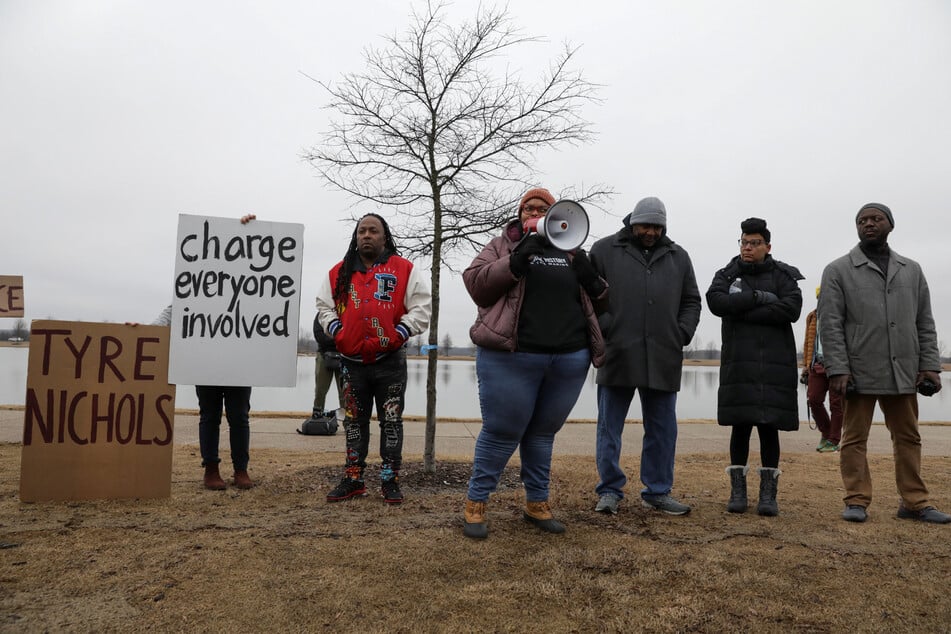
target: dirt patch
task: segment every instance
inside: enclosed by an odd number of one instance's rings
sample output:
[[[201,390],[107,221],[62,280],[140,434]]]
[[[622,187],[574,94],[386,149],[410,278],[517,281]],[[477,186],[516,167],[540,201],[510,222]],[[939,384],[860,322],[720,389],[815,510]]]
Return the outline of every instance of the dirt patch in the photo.
[[[594,514],[594,458],[556,456],[552,476],[552,506],[569,530],[562,536],[545,535],[522,520],[523,495],[516,464],[510,465],[489,505],[490,537],[480,542],[461,536],[461,515],[470,466],[466,461],[439,461],[436,474],[423,474],[418,458],[408,459],[401,477],[407,498],[401,507],[386,506],[380,499],[376,469],[368,470],[368,497],[329,505],[323,498],[340,477],[339,455],[252,449],[251,474],[258,486],[249,491],[208,492],[200,488],[197,448],[176,446],[170,499],[23,504],[17,498],[20,446],[0,444],[0,563],[0,629],[16,631],[171,630],[365,631],[716,632],[949,631],[951,604],[945,582],[951,575],[951,528],[896,520],[893,466],[889,457],[871,458],[876,497],[865,525],[840,521],[842,491],[835,454],[790,454],[783,456],[778,518],[726,514],[727,481],[723,454],[678,455],[675,494],[694,508],[688,517],[669,517],[641,508],[634,481],[617,517]],[[951,457],[925,459],[924,475],[939,506],[950,507]],[[636,481],[637,459],[628,459],[621,464]],[[755,506],[757,478],[751,474],[751,493]]]

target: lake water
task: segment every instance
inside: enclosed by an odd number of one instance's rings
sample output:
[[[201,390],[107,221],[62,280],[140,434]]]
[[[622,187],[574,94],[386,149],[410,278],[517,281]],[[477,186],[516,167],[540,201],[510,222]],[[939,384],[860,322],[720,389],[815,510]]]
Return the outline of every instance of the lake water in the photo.
[[[437,417],[479,418],[480,414],[474,360],[439,360],[437,376]],[[300,356],[297,365],[297,386],[292,388],[259,387],[252,390],[251,409],[261,411],[309,411],[312,406],[315,364],[314,357]],[[681,392],[678,398],[678,418],[714,419],[716,415],[716,401],[719,367],[684,366]],[[28,348],[0,348],[0,405],[24,405],[25,399]],[[426,407],[425,399],[427,364],[425,360],[409,359],[408,364],[408,382],[405,414],[424,416]],[[942,391],[930,398],[919,397],[920,419],[924,421],[951,420],[951,380],[943,374]],[[597,414],[595,373],[592,367],[578,401],[570,417],[574,419],[595,419]],[[176,395],[176,408],[197,409],[197,400],[193,386],[179,386]],[[800,419],[806,419],[805,388],[800,385]],[[635,397],[628,417],[641,418],[639,399]],[[332,387],[327,399],[327,407],[336,404],[336,391]],[[876,409],[875,421],[883,421],[881,413]]]

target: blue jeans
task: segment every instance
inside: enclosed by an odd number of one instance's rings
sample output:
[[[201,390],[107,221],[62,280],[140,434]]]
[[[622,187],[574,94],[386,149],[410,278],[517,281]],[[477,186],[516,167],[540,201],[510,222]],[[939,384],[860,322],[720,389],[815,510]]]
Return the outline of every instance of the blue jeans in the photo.
[[[249,418],[251,387],[219,386],[196,386],[196,392],[199,404],[199,440],[203,466],[216,465],[221,461],[218,456],[219,434],[223,402],[229,426],[229,434],[232,462],[235,470],[246,470],[249,462],[249,443],[250,437]]]
[[[598,400],[598,415],[596,439],[596,459],[600,480],[596,488],[598,495],[611,493],[622,499],[627,478],[619,466],[624,422],[636,389],[639,393],[642,407],[644,434],[640,465],[640,478],[645,488],[641,492],[641,496],[647,498],[669,494],[672,489],[677,432],[676,407],[677,393],[641,388],[609,386],[599,385],[597,390]]]
[[[469,482],[468,500],[484,503],[496,488],[504,468],[517,447],[521,458],[521,477],[528,502],[546,501],[549,495],[550,470],[554,436],[561,428],[576,402],[588,373],[590,354],[588,350],[560,354],[509,352],[478,348],[476,354],[476,367],[483,424],[475,446],[472,475]]]

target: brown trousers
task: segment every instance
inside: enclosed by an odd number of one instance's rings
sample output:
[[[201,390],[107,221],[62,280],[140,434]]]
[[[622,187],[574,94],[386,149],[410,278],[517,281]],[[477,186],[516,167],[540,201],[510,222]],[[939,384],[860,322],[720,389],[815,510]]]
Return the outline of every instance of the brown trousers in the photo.
[[[842,436],[840,446],[840,469],[845,491],[844,501],[846,505],[868,506],[872,499],[872,484],[867,458],[867,443],[876,402],[880,406],[892,439],[896,482],[899,493],[906,508],[915,511],[928,506],[928,491],[920,475],[921,459],[921,442],[918,426],[917,394],[876,395],[856,394],[845,397]]]

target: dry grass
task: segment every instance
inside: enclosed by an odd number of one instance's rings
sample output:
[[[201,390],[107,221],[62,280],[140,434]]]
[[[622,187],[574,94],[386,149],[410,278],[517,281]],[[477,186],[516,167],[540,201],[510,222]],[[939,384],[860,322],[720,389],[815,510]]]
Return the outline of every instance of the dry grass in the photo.
[[[207,492],[200,488],[197,449],[176,446],[172,494],[168,500],[21,504],[17,496],[20,446],[0,444],[0,543],[0,629],[7,631],[177,630],[218,631],[518,632],[745,631],[768,632],[949,631],[951,616],[948,581],[951,576],[951,526],[931,526],[896,520],[891,458],[871,459],[877,494],[868,524],[854,525],[839,520],[841,489],[835,455],[790,454],[783,458],[778,519],[725,513],[727,486],[722,454],[678,456],[676,493],[695,508],[690,516],[673,518],[646,511],[637,504],[636,488],[616,518],[593,514],[595,471],[592,457],[555,457],[552,503],[569,530],[562,537],[542,534],[521,519],[522,496],[515,468],[506,472],[504,488],[490,500],[490,539],[478,543],[461,537],[461,510],[469,464],[443,461],[435,478],[422,475],[416,462],[404,469],[405,505],[387,509],[374,490],[368,498],[328,505],[322,497],[338,477],[337,456],[261,449],[252,451],[252,475],[260,485],[250,491]],[[928,458],[924,475],[939,501],[951,487],[951,458]],[[628,460],[624,468],[636,474],[636,460]]]

